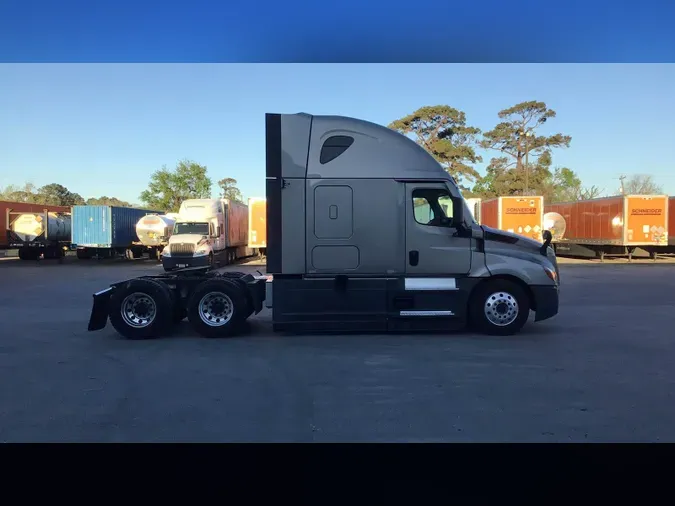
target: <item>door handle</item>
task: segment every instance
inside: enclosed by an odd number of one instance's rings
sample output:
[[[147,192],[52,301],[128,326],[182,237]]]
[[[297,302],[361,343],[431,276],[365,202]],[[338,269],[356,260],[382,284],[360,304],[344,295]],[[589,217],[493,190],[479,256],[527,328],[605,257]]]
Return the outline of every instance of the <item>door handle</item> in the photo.
[[[419,253],[417,250],[413,250],[409,252],[409,262],[411,266],[415,266],[418,265],[419,261]]]

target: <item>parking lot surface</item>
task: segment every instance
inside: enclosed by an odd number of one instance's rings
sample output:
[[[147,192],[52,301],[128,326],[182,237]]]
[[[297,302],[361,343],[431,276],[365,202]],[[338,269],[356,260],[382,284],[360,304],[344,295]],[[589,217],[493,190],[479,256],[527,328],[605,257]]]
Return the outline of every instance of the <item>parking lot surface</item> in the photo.
[[[249,336],[218,340],[199,338],[184,321],[169,337],[151,341],[125,341],[110,326],[99,332],[86,332],[93,293],[118,280],[163,270],[149,261],[78,261],[69,258],[62,266],[50,260],[38,265],[13,259],[0,260],[0,371],[0,441],[87,441],[100,442],[175,441],[396,442],[475,441],[544,442],[675,441],[675,265],[660,263],[585,263],[561,265],[561,310],[554,319],[528,326],[516,337],[500,338],[464,333],[425,335],[284,336],[272,334],[268,310],[253,318]],[[262,267],[247,265],[235,269],[251,271]]]

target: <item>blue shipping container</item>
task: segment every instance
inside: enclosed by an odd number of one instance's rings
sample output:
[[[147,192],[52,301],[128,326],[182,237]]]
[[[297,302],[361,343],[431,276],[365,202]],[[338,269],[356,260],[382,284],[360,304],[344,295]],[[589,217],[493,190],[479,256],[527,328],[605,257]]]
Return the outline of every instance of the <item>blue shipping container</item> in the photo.
[[[100,248],[116,248],[127,247],[138,240],[135,228],[138,221],[148,213],[161,213],[158,211],[154,211],[141,209],[98,205],[99,206],[78,205],[72,207],[72,218],[71,233],[73,246]]]

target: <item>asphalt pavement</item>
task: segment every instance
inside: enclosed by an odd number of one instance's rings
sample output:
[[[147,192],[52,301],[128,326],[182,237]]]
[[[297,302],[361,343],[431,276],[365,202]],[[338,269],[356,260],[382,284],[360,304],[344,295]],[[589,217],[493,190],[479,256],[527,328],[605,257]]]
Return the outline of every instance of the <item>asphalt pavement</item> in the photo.
[[[96,332],[86,332],[93,293],[116,281],[162,270],[150,261],[45,261],[41,265],[6,258],[0,261],[0,369],[0,442],[139,442],[143,441],[368,442],[544,442],[675,441],[675,264],[658,262],[562,264],[561,314],[548,321],[528,324],[521,334],[506,339],[465,333],[418,335],[287,336],[272,334],[268,310],[252,319],[250,335],[213,341],[198,337],[185,321],[164,339],[136,342],[124,340],[110,328]],[[236,270],[254,270],[262,267],[240,265]]]

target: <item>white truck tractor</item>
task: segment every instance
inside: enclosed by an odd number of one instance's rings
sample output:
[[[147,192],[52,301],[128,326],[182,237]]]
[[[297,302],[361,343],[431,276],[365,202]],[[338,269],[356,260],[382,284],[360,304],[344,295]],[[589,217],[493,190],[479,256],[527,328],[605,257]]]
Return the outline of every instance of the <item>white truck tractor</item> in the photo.
[[[165,271],[171,271],[178,268],[213,265],[215,256],[226,248],[224,232],[224,217],[223,202],[218,199],[191,199],[185,201],[181,204],[171,237],[162,252],[162,263]]]

